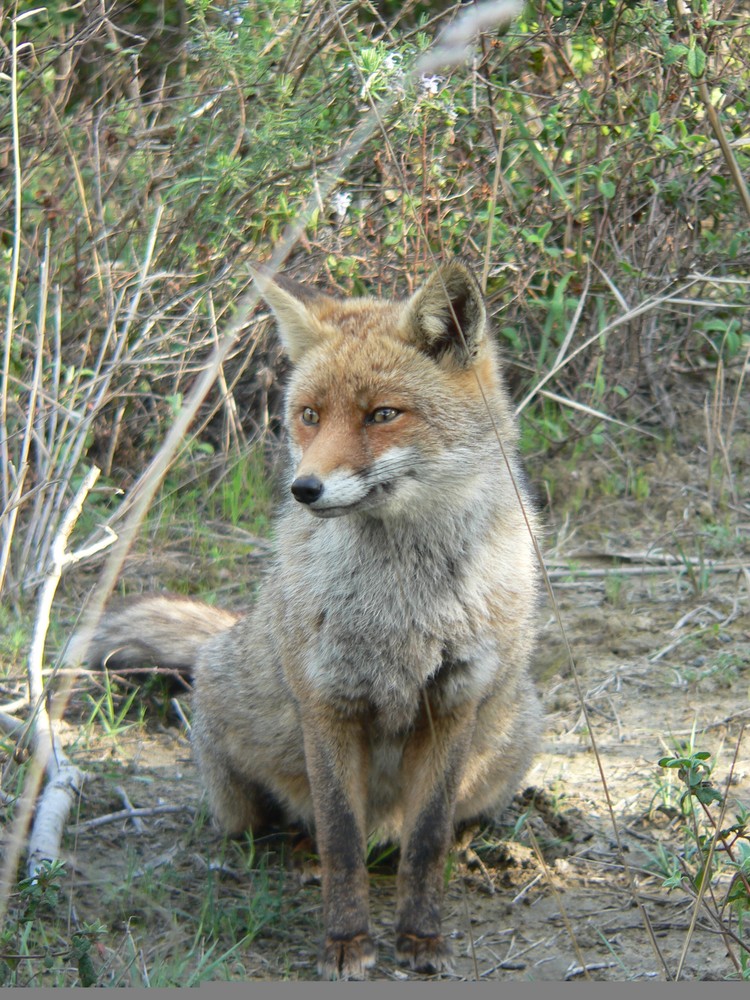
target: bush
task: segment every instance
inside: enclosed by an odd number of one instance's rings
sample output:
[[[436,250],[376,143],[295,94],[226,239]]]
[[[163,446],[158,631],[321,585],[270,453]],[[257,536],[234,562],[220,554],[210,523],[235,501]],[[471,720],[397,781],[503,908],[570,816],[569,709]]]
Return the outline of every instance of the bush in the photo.
[[[245,261],[266,259],[306,204],[314,205],[288,263],[292,271],[342,292],[406,293],[437,258],[460,254],[471,260],[484,281],[531,448],[602,435],[606,417],[673,433],[688,390],[717,368],[739,370],[749,342],[741,308],[747,281],[750,218],[742,178],[748,171],[748,21],[741,5],[727,2],[715,18],[707,0],[698,0],[687,17],[657,2],[536,2],[512,25],[480,35],[473,61],[417,76],[414,64],[458,7],[436,17],[416,3],[335,9],[291,0],[225,5],[189,0],[177,5],[121,4],[104,15],[99,4],[52,4],[2,25],[8,37],[4,86],[13,98],[0,126],[5,194],[0,196],[1,240],[8,267],[0,278],[8,307],[2,384],[3,552],[0,574],[16,593],[43,568],[57,515],[85,466],[96,461],[116,486],[129,486],[166,433],[248,281]],[[202,445],[190,454],[221,469],[233,447],[277,429],[279,356],[258,315],[243,327],[194,429]],[[102,499],[103,516],[116,501]]]

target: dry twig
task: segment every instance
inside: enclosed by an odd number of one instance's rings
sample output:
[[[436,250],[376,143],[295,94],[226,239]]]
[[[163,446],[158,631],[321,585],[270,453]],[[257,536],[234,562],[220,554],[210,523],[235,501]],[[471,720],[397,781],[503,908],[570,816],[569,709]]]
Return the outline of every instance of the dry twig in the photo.
[[[64,567],[88,557],[108,545],[114,536],[110,530],[102,540],[73,553],[67,551],[67,543],[89,493],[98,479],[100,469],[91,467],[63,518],[51,548],[51,567],[39,594],[37,615],[28,660],[28,683],[32,713],[26,725],[31,731],[34,752],[29,773],[12,829],[8,838],[0,884],[7,887],[12,880],[44,774],[48,780],[38,804],[28,843],[27,870],[33,877],[43,862],[58,859],[62,835],[68,813],[82,787],[83,774],[63,753],[56,730],[65,702],[64,692],[55,705],[55,714],[49,715],[46,690],[43,678],[44,651],[54,596]],[[7,892],[0,895],[0,911],[7,903]]]
[[[186,811],[190,811],[189,807],[184,805],[175,805],[163,804],[150,807],[137,808],[132,806],[118,811],[75,824],[68,829],[72,832],[78,833],[82,831],[96,828],[122,820],[131,820],[135,824],[143,818]]]
[[[35,718],[33,744],[40,774],[46,772],[48,782],[38,804],[28,846],[27,867],[30,875],[34,875],[42,863],[57,858],[67,815],[82,787],[84,775],[63,753],[56,731],[58,717],[50,717],[42,674],[44,648],[54,596],[64,567],[82,560],[109,545],[115,536],[110,529],[103,539],[77,552],[68,552],[67,544],[86,498],[98,479],[101,470],[93,466],[84,479],[61,524],[51,549],[52,567],[41,589],[36,620],[28,661],[29,692]],[[60,713],[66,699],[60,700]]]

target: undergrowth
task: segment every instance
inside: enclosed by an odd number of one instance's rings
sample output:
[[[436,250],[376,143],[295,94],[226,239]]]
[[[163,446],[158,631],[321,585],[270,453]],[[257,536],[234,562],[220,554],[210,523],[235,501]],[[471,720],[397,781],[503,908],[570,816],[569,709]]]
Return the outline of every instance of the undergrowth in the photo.
[[[670,871],[663,884],[668,888],[682,891],[705,906],[739,975],[746,980],[750,980],[750,854],[750,813],[741,803],[730,806],[730,787],[723,793],[716,786],[710,752],[683,745],[658,761],[660,767],[676,771],[680,787],[677,797],[677,804],[682,844],[675,854],[662,854],[661,864]]]
[[[116,520],[122,499],[110,490],[128,488],[163,439],[248,280],[244,261],[266,259],[287,225],[326,181],[336,154],[372,110],[386,116],[313,212],[288,268],[341,292],[407,293],[437,259],[459,254],[473,260],[487,294],[521,414],[527,451],[553,453],[579,441],[596,448],[623,424],[661,436],[679,432],[683,390],[715,373],[725,390],[715,412],[711,448],[730,453],[736,379],[749,347],[742,309],[746,291],[750,219],[741,178],[747,174],[747,23],[740,6],[727,2],[717,13],[703,0],[683,15],[671,4],[598,3],[530,6],[511,27],[482,37],[473,62],[415,80],[408,69],[443,23],[412,4],[335,11],[325,2],[221,5],[185,0],[164,13],[148,1],[110,10],[53,4],[3,19],[6,158],[0,241],[9,266],[0,281],[7,306],[0,420],[3,510],[0,583],[15,602],[43,571],[60,514],[88,463],[101,466],[100,515]],[[178,462],[190,468],[201,452],[226,464],[252,440],[278,432],[280,359],[259,315],[240,333]]]

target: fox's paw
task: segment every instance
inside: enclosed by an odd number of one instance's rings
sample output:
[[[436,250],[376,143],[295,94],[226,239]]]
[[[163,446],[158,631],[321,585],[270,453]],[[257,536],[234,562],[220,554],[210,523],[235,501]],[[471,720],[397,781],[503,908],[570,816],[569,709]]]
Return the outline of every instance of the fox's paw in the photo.
[[[450,946],[442,935],[436,935],[424,937],[408,933],[399,933],[396,942],[396,956],[399,962],[415,971],[426,973],[437,973],[443,971],[450,971],[452,967]]]
[[[377,952],[375,944],[369,935],[364,933],[347,940],[337,940],[326,938],[321,951],[318,966],[319,975],[326,980],[365,980],[366,970],[375,965]]]
[[[316,849],[313,839],[306,835],[300,835],[293,844],[291,851],[291,864],[294,871],[302,885],[320,885],[322,878],[322,868],[320,860],[315,853]]]

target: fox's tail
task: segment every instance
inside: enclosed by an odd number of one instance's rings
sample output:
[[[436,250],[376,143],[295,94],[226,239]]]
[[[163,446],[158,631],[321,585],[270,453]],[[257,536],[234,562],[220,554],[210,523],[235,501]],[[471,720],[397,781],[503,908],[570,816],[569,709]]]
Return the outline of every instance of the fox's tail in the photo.
[[[107,607],[91,635],[81,630],[70,642],[65,657],[67,663],[95,668],[103,665],[115,671],[142,666],[155,666],[173,669],[186,674],[192,674],[197,649],[201,643],[231,627],[241,616],[195,600],[176,595],[153,595],[127,599]]]

